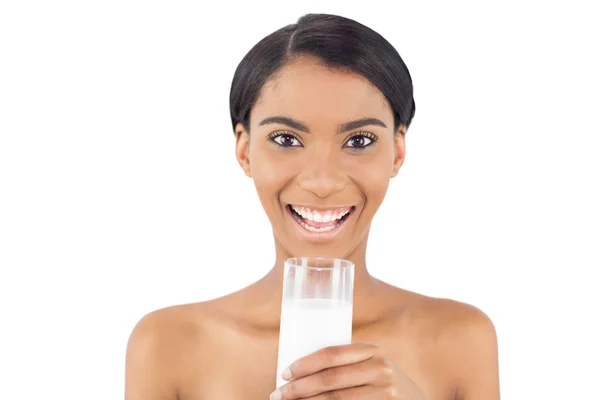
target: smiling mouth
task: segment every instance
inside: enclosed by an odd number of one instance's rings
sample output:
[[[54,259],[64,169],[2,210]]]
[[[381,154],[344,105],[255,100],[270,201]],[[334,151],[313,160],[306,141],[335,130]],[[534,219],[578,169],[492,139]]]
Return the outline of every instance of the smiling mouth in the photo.
[[[355,210],[355,206],[350,207],[325,210],[314,209],[310,208],[292,205],[287,205],[288,210],[294,219],[301,227],[310,232],[317,233],[330,232],[340,227]]]

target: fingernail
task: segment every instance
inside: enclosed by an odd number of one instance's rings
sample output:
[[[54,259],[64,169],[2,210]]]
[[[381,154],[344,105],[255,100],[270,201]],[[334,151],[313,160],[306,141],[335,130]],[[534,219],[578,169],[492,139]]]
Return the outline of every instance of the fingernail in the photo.
[[[282,374],[282,378],[286,380],[290,380],[292,378],[292,374],[290,368],[287,368]]]
[[[281,400],[282,398],[280,389],[276,389],[270,396],[270,400]]]

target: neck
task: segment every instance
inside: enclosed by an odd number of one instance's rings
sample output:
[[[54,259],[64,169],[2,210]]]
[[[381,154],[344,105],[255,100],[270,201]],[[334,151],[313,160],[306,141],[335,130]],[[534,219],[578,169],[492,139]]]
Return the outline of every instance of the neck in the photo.
[[[365,237],[355,249],[348,254],[339,257],[353,262],[355,266],[354,277],[354,316],[355,321],[367,321],[373,319],[377,312],[372,306],[377,300],[377,289],[381,287],[381,282],[369,274],[366,264],[366,251],[368,236],[367,234]],[[276,252],[276,259],[273,267],[261,281],[265,285],[269,287],[269,290],[265,292],[278,299],[276,304],[280,304],[280,300],[282,296],[284,261],[289,258],[301,255],[290,254],[275,238]]]

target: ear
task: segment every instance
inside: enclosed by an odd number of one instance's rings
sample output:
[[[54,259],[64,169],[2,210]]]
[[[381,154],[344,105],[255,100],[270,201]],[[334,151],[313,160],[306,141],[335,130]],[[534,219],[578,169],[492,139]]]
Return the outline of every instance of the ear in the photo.
[[[394,135],[394,160],[391,177],[392,178],[396,177],[404,161],[405,157],[405,145],[406,127],[402,124]]]
[[[238,123],[235,130],[236,140],[236,157],[240,165],[248,177],[252,177],[250,165],[249,155],[250,137],[249,133],[244,129],[242,124]]]

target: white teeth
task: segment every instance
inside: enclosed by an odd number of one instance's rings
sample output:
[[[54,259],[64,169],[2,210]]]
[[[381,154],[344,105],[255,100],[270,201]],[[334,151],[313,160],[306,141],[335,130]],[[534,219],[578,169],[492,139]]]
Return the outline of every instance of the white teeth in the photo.
[[[317,210],[291,205],[292,209],[303,218],[316,222],[326,223],[333,222],[347,215],[351,210],[350,208],[343,210],[338,209],[334,210]],[[319,233],[327,232],[336,229],[339,225],[339,223],[333,223],[320,228],[316,228],[307,224],[302,220],[296,218],[296,221],[304,228],[309,231]]]
[[[326,223],[334,221],[340,219],[344,216],[349,213],[350,209],[342,210],[330,211],[332,210],[325,211],[321,211],[310,209],[304,207],[292,206],[293,210],[304,218],[308,219],[315,222],[319,222]]]
[[[306,218],[306,210],[303,208],[302,207],[292,206],[293,210],[304,218]]]

